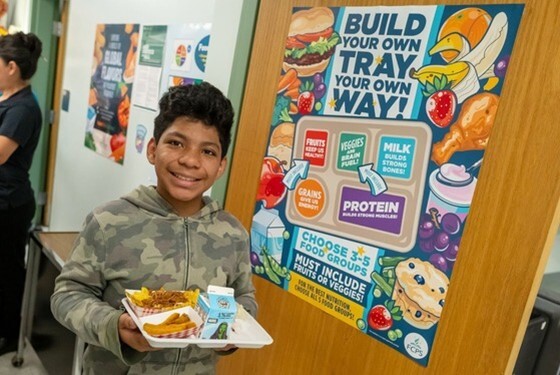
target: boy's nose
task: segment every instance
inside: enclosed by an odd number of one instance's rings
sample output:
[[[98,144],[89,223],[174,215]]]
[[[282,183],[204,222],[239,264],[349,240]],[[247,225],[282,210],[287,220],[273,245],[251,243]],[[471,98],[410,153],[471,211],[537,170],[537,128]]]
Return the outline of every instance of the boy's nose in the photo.
[[[195,151],[186,151],[182,153],[181,154],[179,158],[179,163],[186,166],[191,167],[199,167],[200,165],[200,153]]]

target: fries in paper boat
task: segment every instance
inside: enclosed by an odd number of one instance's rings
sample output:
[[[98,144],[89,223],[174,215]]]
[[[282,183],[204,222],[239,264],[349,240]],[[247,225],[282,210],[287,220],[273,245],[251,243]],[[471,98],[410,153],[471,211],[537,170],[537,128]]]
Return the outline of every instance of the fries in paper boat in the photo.
[[[162,288],[157,290],[151,290],[143,286],[140,290],[126,290],[125,293],[128,300],[137,316],[141,317],[147,315],[159,313],[188,306],[193,307],[196,305],[198,299],[199,291],[198,289],[191,291],[167,291]]]

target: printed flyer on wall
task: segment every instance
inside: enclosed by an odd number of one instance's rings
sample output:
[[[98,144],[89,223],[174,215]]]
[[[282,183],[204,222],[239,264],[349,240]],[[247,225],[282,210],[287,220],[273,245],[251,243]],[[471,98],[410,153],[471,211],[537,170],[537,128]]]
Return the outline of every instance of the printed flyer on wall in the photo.
[[[293,9],[270,127],[270,135],[263,163],[251,230],[251,260],[254,273],[423,365],[428,364],[437,327],[445,307],[446,296],[456,260],[461,256],[461,238],[466,224],[485,150],[488,144],[524,6],[520,4],[471,6],[319,7]]]
[[[168,37],[167,41],[165,61],[161,86],[162,91],[167,91],[168,87],[202,82],[206,66],[207,53],[210,41],[211,23],[189,23],[180,25],[172,25],[168,26]]]
[[[135,72],[139,32],[139,24],[98,24],[96,28],[88,107],[85,146],[110,159],[120,164],[124,161],[125,149],[130,107],[130,100]]]

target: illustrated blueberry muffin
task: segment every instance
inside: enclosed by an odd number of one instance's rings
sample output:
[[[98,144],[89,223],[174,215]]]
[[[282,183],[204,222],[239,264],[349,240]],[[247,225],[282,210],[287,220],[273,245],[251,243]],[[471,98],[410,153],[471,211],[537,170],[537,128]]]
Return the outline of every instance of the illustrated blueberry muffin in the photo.
[[[395,306],[399,306],[403,314],[403,319],[411,325],[420,329],[428,329],[438,322],[444,303],[449,283],[449,279],[443,272],[436,268],[431,263],[415,258],[409,258],[398,263],[395,269],[396,280],[392,297],[395,302]]]

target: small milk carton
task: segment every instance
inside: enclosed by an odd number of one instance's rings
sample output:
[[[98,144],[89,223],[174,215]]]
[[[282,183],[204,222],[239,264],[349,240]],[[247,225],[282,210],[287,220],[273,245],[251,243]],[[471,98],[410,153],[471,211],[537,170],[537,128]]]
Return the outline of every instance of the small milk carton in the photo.
[[[232,328],[237,312],[237,305],[234,296],[234,288],[222,287],[210,285],[206,293],[199,294],[197,306],[197,311],[204,322],[199,337],[205,339],[229,339]]]

